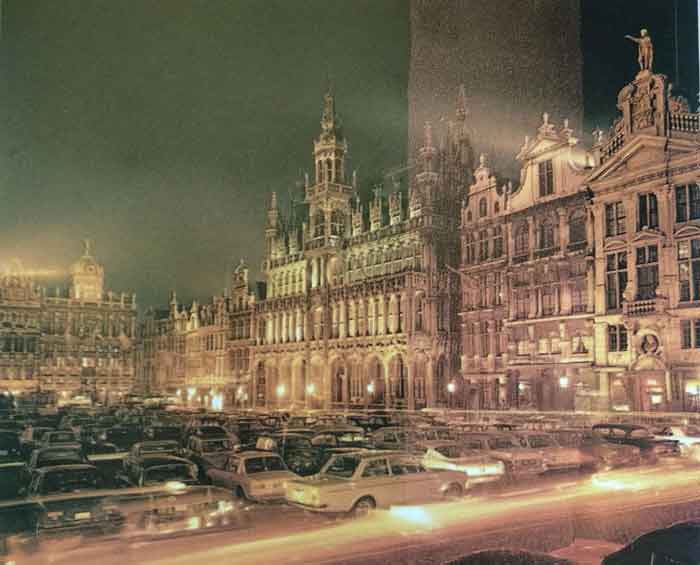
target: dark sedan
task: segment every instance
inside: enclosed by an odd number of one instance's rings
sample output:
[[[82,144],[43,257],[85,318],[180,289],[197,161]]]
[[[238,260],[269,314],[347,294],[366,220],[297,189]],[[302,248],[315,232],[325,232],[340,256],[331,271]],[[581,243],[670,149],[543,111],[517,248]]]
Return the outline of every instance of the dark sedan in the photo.
[[[593,433],[610,443],[618,445],[631,445],[639,448],[642,458],[646,461],[651,463],[655,462],[661,457],[677,457],[681,455],[680,447],[678,442],[674,440],[655,439],[653,435],[646,427],[634,424],[614,423],[603,423],[592,426]]]

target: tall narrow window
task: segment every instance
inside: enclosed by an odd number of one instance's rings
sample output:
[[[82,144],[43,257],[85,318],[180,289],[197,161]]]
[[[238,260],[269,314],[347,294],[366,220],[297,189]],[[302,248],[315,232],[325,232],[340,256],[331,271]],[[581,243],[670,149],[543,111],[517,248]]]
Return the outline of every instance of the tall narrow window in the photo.
[[[494,258],[500,258],[503,254],[503,239],[502,228],[499,226],[494,228],[493,247],[492,254]]]
[[[554,289],[551,285],[549,285],[542,288],[541,294],[542,300],[542,315],[549,316],[554,314],[556,310],[556,297]]]
[[[487,230],[481,230],[479,233],[479,261],[482,262],[488,260],[488,237]]]
[[[489,353],[489,338],[488,327],[489,325],[487,321],[482,321],[480,324],[480,353],[481,357],[486,358]]]
[[[608,310],[615,310],[622,307],[623,294],[627,284],[627,256],[626,252],[610,253],[606,257],[606,302]]]
[[[678,186],[675,188],[676,206],[676,222],[679,223],[700,219],[700,184],[696,183]]]
[[[626,229],[625,225],[626,219],[624,206],[623,202],[614,202],[616,203],[607,204],[605,209],[606,229],[606,237],[621,235],[626,234]]]
[[[554,193],[553,173],[553,165],[551,159],[546,161],[541,161],[538,165],[539,195],[543,197]]]
[[[539,227],[539,249],[549,249],[554,247],[554,229],[552,225],[548,220],[544,220]]]
[[[415,315],[414,326],[416,331],[423,331],[423,300],[422,296],[417,296],[415,306]]]
[[[636,253],[637,277],[637,300],[646,300],[653,299],[659,282],[658,263],[658,249],[656,245],[651,245],[637,248]]]
[[[516,319],[526,319],[528,316],[530,308],[530,296],[528,290],[521,290],[516,293]]]
[[[700,301],[700,239],[694,239],[692,240],[682,241],[678,243],[678,258],[680,302],[696,301]]]
[[[573,244],[585,242],[587,238],[586,229],[586,218],[584,214],[574,214],[569,220],[569,244]]]
[[[700,349],[700,319],[695,319],[691,320],[685,319],[687,320],[681,320],[681,349]]]
[[[515,242],[515,256],[525,255],[529,254],[529,233],[527,224],[522,224],[516,229]]]
[[[479,214],[480,218],[486,217],[488,212],[488,209],[487,202],[486,198],[481,198],[480,202],[479,203]]]
[[[639,231],[645,228],[658,228],[658,210],[656,194],[650,193],[648,194],[642,194],[638,196],[638,224],[637,229]]]
[[[494,279],[492,299],[492,304],[498,306],[502,304],[502,272],[494,272]]]
[[[617,352],[626,351],[628,348],[628,336],[626,327],[622,325],[614,325],[608,327],[608,351],[613,352]]]

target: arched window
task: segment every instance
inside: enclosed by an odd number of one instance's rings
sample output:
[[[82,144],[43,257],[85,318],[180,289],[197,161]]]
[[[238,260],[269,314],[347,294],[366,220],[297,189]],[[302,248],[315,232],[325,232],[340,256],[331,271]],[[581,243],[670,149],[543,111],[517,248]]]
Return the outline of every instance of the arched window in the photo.
[[[314,237],[321,237],[325,235],[325,217],[323,211],[318,211],[314,217]]]
[[[480,218],[482,218],[486,216],[488,212],[488,208],[486,198],[481,198],[480,202],[479,203],[479,214]]]
[[[515,255],[525,255],[529,253],[529,233],[527,224],[523,223],[516,229],[515,236]]]
[[[344,235],[345,229],[345,218],[343,213],[339,210],[333,210],[331,214],[331,235],[338,236]]]
[[[500,206],[499,202],[495,202],[494,207],[494,213],[496,213],[496,214],[500,212]]]
[[[470,209],[467,213],[467,220],[468,222],[472,222],[473,218],[471,210]]]
[[[552,225],[549,220],[544,220],[539,227],[539,249],[548,249],[554,247],[554,229]]]
[[[586,229],[586,219],[584,214],[576,213],[569,218],[569,243],[571,244],[585,242],[587,238]]]

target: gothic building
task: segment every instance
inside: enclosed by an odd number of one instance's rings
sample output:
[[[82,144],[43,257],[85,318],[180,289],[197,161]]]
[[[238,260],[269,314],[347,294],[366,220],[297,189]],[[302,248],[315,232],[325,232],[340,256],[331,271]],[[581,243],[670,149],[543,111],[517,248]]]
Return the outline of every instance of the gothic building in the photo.
[[[348,146],[335,110],[333,95],[325,94],[320,133],[313,146],[314,172],[312,183],[307,177],[304,189],[304,211],[283,221],[274,192],[267,213],[265,261],[266,294],[244,316],[242,340],[252,339],[249,356],[250,377],[246,391],[255,406],[294,405],[312,407],[378,406],[416,408],[447,402],[447,380],[459,364],[456,324],[458,281],[445,266],[455,263],[458,218],[454,203],[471,167],[471,146],[465,128],[466,113],[461,95],[456,120],[439,148],[435,144],[430,127],[426,127],[423,146],[419,151],[417,173],[406,193],[397,188],[385,198],[380,187],[376,187],[368,203],[361,199],[355,174],[349,177],[346,165]]]
[[[66,396],[78,393],[86,394],[102,400],[129,391],[133,385],[133,340],[135,336],[136,306],[135,295],[117,294],[104,290],[104,270],[91,253],[89,243],[86,241],[84,254],[70,268],[70,279],[67,287],[58,286],[51,292],[37,284],[33,275],[25,271],[18,262],[14,262],[0,280],[0,388],[12,391],[59,391]]]

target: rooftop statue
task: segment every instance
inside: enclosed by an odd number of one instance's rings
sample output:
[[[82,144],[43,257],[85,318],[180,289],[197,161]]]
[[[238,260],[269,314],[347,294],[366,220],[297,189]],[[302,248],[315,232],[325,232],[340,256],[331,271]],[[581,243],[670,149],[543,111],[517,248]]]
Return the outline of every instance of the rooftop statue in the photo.
[[[638,44],[638,61],[641,71],[647,71],[651,72],[653,63],[653,59],[654,53],[652,41],[646,29],[641,29],[639,38],[628,35],[624,37]]]

